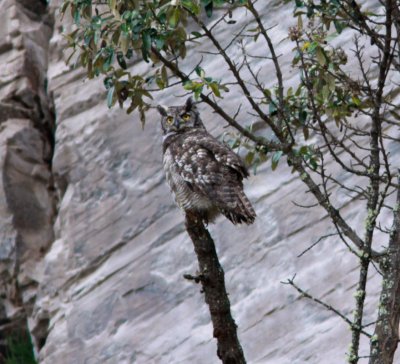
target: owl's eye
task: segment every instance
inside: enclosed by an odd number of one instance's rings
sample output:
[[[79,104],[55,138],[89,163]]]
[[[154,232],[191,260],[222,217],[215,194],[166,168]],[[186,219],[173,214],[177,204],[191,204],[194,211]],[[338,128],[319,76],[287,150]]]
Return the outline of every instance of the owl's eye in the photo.
[[[173,123],[174,119],[172,116],[168,116],[166,119],[167,124],[171,125]]]
[[[185,122],[186,121],[190,120],[191,116],[190,114],[186,113],[184,114],[183,114],[182,118]]]

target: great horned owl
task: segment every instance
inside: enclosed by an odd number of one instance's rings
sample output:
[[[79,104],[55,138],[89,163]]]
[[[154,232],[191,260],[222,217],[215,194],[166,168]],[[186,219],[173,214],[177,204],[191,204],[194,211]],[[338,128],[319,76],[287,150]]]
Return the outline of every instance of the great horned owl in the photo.
[[[242,179],[250,176],[243,162],[232,150],[209,134],[203,124],[191,98],[188,98],[184,106],[173,106],[169,107],[157,106],[162,117],[161,122],[163,133],[163,163],[167,181],[175,197],[175,200],[182,210],[199,214],[206,223],[213,221],[218,214],[222,213],[234,224],[241,223],[252,224],[256,216],[254,209],[243,191]]]

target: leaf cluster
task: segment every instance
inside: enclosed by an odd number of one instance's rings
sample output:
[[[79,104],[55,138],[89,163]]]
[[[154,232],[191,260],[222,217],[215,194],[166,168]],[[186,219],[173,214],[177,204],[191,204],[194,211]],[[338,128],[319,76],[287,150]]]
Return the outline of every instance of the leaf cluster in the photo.
[[[199,66],[196,66],[195,71],[199,79],[190,79],[184,82],[183,85],[184,89],[193,92],[195,99],[199,99],[200,96],[203,92],[205,88],[211,91],[216,97],[221,97],[221,90],[225,92],[229,92],[229,88],[225,85],[221,83],[221,81],[206,76],[204,69]]]
[[[70,13],[74,23],[71,32],[65,35],[75,60],[75,65],[86,67],[89,79],[104,74],[104,84],[107,91],[107,103],[110,108],[116,104],[122,107],[128,102],[127,113],[138,109],[143,124],[154,92],[171,86],[171,80],[175,71],[159,60],[161,55],[176,65],[186,57],[188,44],[211,39],[199,21],[198,29],[188,32],[188,22],[199,18],[204,14],[211,18],[216,10],[221,7],[231,15],[235,8],[242,6],[250,8],[246,0],[154,0],[150,1],[136,0],[65,0],[61,9],[62,14]],[[351,80],[343,69],[347,62],[347,54],[339,47],[333,47],[329,42],[351,24],[342,3],[338,1],[318,1],[284,0],[294,4],[294,16],[298,18],[298,25],[290,30],[289,37],[295,44],[292,66],[300,70],[300,81],[297,87],[284,90],[283,86],[267,88],[258,83],[258,87],[262,94],[258,104],[267,105],[269,125],[279,131],[281,142],[292,144],[293,153],[301,157],[315,170],[318,165],[318,152],[310,138],[319,123],[319,128],[333,119],[339,129],[347,123],[347,119],[357,111],[370,107],[371,103],[359,84]],[[199,64],[180,81],[185,90],[193,93],[196,99],[211,95],[220,99],[229,90],[228,84],[207,74]],[[246,161],[256,169],[259,164],[267,160],[271,151],[267,146],[245,137],[239,133],[230,144],[247,149]],[[262,29],[252,23],[245,29],[256,43],[262,35]],[[141,60],[152,63],[153,67],[142,74],[134,71],[134,63]],[[271,158],[272,168],[276,168],[283,154],[282,150],[274,150]],[[308,18],[308,25],[304,26],[303,17]],[[191,28],[196,24],[191,21]],[[250,126],[248,133],[252,133]]]
[[[229,0],[177,0],[173,1],[161,0],[146,1],[140,0],[64,0],[60,10],[63,16],[69,14],[73,21],[71,31],[64,34],[71,52],[67,64],[73,62],[75,67],[81,66],[87,69],[88,79],[101,75],[105,76],[104,83],[107,90],[107,103],[110,108],[117,103],[122,107],[127,99],[130,103],[126,111],[129,113],[138,108],[143,124],[145,120],[145,113],[149,106],[148,100],[152,99],[151,90],[162,89],[169,86],[167,69],[158,60],[156,52],[163,52],[171,57],[184,59],[186,55],[188,42],[203,37],[202,33],[194,31],[189,35],[186,30],[189,14],[200,15],[203,10],[209,18],[215,9],[224,5],[234,7],[245,3],[244,0],[235,1]],[[207,77],[200,77],[200,81],[187,82],[185,87],[194,92],[197,97],[205,85],[217,96],[221,96],[219,91],[227,88],[218,82]],[[157,66],[143,75],[128,70],[135,62],[142,60]]]

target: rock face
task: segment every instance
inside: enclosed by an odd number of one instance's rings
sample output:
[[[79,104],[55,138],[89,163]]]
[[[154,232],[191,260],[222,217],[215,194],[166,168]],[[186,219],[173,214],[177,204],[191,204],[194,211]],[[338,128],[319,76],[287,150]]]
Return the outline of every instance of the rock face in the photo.
[[[49,40],[53,30],[52,17],[47,14],[45,4],[38,1],[33,10],[23,1],[6,0],[2,2],[2,12],[0,16],[0,57],[2,66],[0,72],[0,161],[1,167],[0,198],[2,202],[0,206],[0,232],[1,236],[0,251],[0,324],[0,362],[4,348],[4,340],[12,331],[19,331],[27,316],[31,316],[37,292],[43,273],[42,259],[54,240],[53,226],[55,215],[55,203],[51,164],[54,143],[52,135],[54,120],[51,101],[46,94],[47,59]],[[36,336],[39,348],[47,334],[47,320],[41,320],[42,329],[36,328]]]
[[[124,110],[106,108],[103,80],[84,81],[84,71],[67,68],[58,15],[54,27],[52,19],[61,0],[52,1],[49,10],[39,1],[33,10],[31,1],[4,0],[0,28],[0,57],[4,66],[0,71],[0,159],[1,163],[0,204],[0,296],[0,338],[6,336],[9,328],[19,327],[27,320],[40,364],[138,364],[219,363],[207,308],[198,287],[182,279],[183,273],[196,273],[197,264],[191,243],[184,229],[183,215],[175,206],[163,176],[161,157],[161,134],[156,113],[150,113],[144,131],[136,116],[127,116]],[[239,335],[249,364],[343,363],[350,340],[350,331],[344,322],[334,314],[307,300],[300,300],[296,291],[280,283],[297,273],[298,281],[303,288],[350,316],[354,305],[353,291],[358,278],[357,262],[335,236],[326,239],[300,258],[296,257],[320,237],[333,229],[321,208],[305,210],[294,205],[293,201],[306,205],[314,203],[299,178],[282,165],[275,173],[265,164],[247,184],[246,192],[254,203],[258,217],[254,226],[237,228],[222,218],[210,228],[226,273],[226,282]],[[262,11],[279,24],[274,33],[275,41],[286,37],[292,10],[273,6],[266,1]],[[361,226],[365,217],[360,203],[338,193],[336,200],[348,204],[344,211],[354,227]],[[365,321],[373,321],[380,281],[377,272],[371,272]],[[296,82],[297,74],[289,68],[291,46],[283,42],[278,49],[282,54],[288,82]],[[215,126],[213,114],[200,104],[204,121],[215,135],[222,131]],[[170,90],[157,98],[157,103],[172,104],[181,103]],[[221,103],[227,109],[241,102],[243,95],[235,92]],[[222,74],[227,72],[221,60],[209,60],[207,67]],[[400,154],[398,142],[391,145],[392,153]],[[368,355],[368,343],[365,339],[361,355]],[[340,39],[345,44],[350,44],[351,34]],[[138,63],[133,66],[144,71],[147,65]],[[53,102],[56,118],[56,129],[54,133]],[[271,75],[268,82],[273,85],[275,81]]]

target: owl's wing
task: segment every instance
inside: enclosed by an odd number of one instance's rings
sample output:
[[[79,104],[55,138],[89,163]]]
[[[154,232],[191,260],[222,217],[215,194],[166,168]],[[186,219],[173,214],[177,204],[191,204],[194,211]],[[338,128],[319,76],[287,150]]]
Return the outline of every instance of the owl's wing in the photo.
[[[177,136],[164,147],[164,165],[168,181],[179,205],[185,210],[208,210],[210,206],[215,207],[230,220],[235,224],[243,222],[249,224],[254,222],[256,214],[243,190],[243,178],[249,175],[242,161],[236,154],[205,131],[196,130]]]
[[[236,154],[223,144],[206,132],[197,132],[187,136],[183,141],[179,153],[173,153],[177,167],[177,171],[192,191],[209,198],[222,208],[234,208],[237,204],[237,198],[238,194],[242,189],[242,179],[249,175],[242,161]]]
[[[242,179],[248,177],[249,175],[248,171],[243,162],[241,158],[228,147],[224,144],[219,141],[206,132],[199,136],[197,140],[198,144],[207,150],[213,155],[215,159],[223,165],[227,166],[237,172]]]

